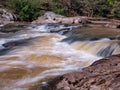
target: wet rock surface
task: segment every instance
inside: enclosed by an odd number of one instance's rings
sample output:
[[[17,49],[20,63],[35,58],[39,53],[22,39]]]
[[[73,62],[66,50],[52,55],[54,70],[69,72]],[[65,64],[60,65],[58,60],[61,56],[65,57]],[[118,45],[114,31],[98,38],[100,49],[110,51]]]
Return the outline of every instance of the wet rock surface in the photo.
[[[118,55],[116,55],[105,58],[95,62],[91,65],[90,66],[83,69],[82,72],[80,69],[78,72],[74,72],[66,74],[62,76],[57,77],[54,79],[50,81],[46,84],[39,88],[39,90],[120,90],[120,54]]]
[[[26,23],[21,24],[23,23],[10,23],[5,25],[4,25],[0,27],[0,32],[6,33],[13,32],[17,32],[18,31],[23,30],[29,25]]]

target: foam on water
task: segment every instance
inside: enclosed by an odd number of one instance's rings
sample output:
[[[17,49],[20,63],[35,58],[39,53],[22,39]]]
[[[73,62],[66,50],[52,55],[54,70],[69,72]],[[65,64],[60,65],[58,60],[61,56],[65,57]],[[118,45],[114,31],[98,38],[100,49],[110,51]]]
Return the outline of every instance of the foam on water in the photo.
[[[73,48],[68,44],[64,42],[59,42],[66,37],[61,35],[55,34],[48,34],[42,33],[44,34],[40,34],[39,38],[34,41],[32,41],[32,44],[26,47],[26,46],[21,47],[11,51],[6,55],[1,57],[2,58],[11,58],[10,60],[0,61],[0,64],[5,66],[2,67],[7,67],[9,68],[4,68],[0,71],[6,70],[10,68],[23,68],[28,71],[33,72],[31,70],[32,68],[33,70],[36,66],[40,68],[41,67],[45,68],[43,67],[52,68],[48,70],[48,69],[43,70],[41,73],[38,73],[38,72],[34,75],[31,74],[31,75],[24,76],[24,78],[19,79],[15,81],[16,82],[9,84],[12,86],[16,86],[12,88],[20,87],[26,85],[30,85],[41,80],[41,79],[45,79],[44,78],[58,75],[63,74],[67,72],[73,71],[84,67],[87,66],[96,60],[100,58],[101,57],[97,57],[89,53],[87,53],[84,51],[80,51]],[[12,57],[18,57],[16,60],[12,59]],[[26,35],[21,35],[21,37],[23,36],[23,38],[27,37]],[[56,62],[57,59],[61,61]],[[44,58],[42,57],[45,55],[46,55]],[[34,74],[36,72],[34,71],[33,71]],[[32,56],[30,55],[34,55],[34,57]],[[55,63],[54,60],[51,59],[55,59]],[[33,59],[30,58],[33,57]],[[31,34],[30,37],[32,36]],[[47,60],[48,58],[48,62]],[[45,37],[42,37],[43,36]],[[45,44],[47,45],[44,45]],[[43,61],[45,62],[42,62]]]
[[[68,30],[72,30],[74,28],[78,28],[79,26],[80,25],[76,26],[78,25],[73,26],[61,24],[46,24],[42,25],[32,25],[28,27],[28,29],[41,32],[46,32],[57,31],[65,29]]]
[[[0,24],[0,27],[3,27],[4,25],[5,24]]]
[[[85,41],[83,42],[79,41],[71,44],[71,46],[77,50],[81,51],[85,50],[83,51],[86,51],[86,53],[90,53],[96,56],[106,57],[111,55],[118,54],[120,53],[120,44],[119,46],[120,41],[118,40],[112,40],[105,38],[106,39],[102,39],[95,41],[90,42],[92,41]],[[103,56],[102,54],[103,51]],[[84,54],[83,56],[85,56]]]
[[[4,49],[4,46],[1,46],[5,43],[6,43],[5,39],[0,39],[0,49]]]
[[[1,83],[1,87],[0,85],[1,90],[29,90],[29,87],[33,86],[37,83],[42,82],[49,77],[51,77],[63,74],[80,69],[87,66],[91,64],[95,61],[103,57],[97,56],[96,52],[99,51],[98,47],[102,46],[104,46],[99,49],[101,50],[101,48],[103,49],[110,45],[110,44],[118,42],[119,41],[109,41],[111,40],[106,38],[92,42],[78,42],[80,41],[70,44],[69,44],[65,42],[61,42],[62,38],[63,39],[67,37],[58,34],[52,33],[48,33],[49,31],[53,29],[58,29],[71,28],[73,27],[66,27],[63,25],[57,26],[47,25],[49,24],[45,25],[36,26],[29,27],[25,32],[21,31],[17,32],[12,36],[4,38],[1,38],[0,44],[2,48],[3,44],[8,42],[22,40],[26,39],[35,38],[35,39],[30,41],[30,45],[15,47],[17,48],[13,49],[6,54],[2,56],[0,56],[0,68],[0,76],[1,74],[0,80],[4,79],[4,83]],[[117,48],[116,52],[119,52],[119,48],[117,45]],[[96,53],[93,53],[91,52],[95,52]],[[16,77],[13,79],[11,78]]]
[[[32,25],[34,26],[29,26],[28,29],[36,31],[47,32],[48,30],[46,27],[46,25],[42,25],[36,26],[38,25]]]
[[[54,42],[54,45],[50,51],[51,53],[50,52],[49,55],[51,55],[60,56],[66,58],[63,60],[60,61],[62,62],[54,63],[45,63],[41,65],[40,64],[39,62],[39,65],[38,64],[38,62],[33,62],[35,63],[29,62],[28,63],[32,65],[32,64],[34,65],[26,68],[33,68],[34,66],[35,65],[46,67],[57,67],[59,68],[55,68],[48,70],[46,70],[41,73],[36,75],[37,76],[31,77],[27,77],[22,79],[17,82],[16,81],[17,86],[25,85],[25,84],[38,82],[41,79],[43,79],[47,77],[54,76],[66,73],[67,72],[73,71],[81,68],[85,66],[85,62],[86,63],[88,62],[89,64],[102,57],[98,57],[91,54],[87,53],[83,51],[76,50],[69,45],[69,44],[61,42],[57,42],[62,38],[64,38],[62,37],[58,39],[57,37],[56,39],[54,38],[50,39],[53,40],[50,42]],[[42,56],[43,53],[39,53],[39,56]],[[48,53],[46,53],[44,51],[44,54],[49,54]],[[33,53],[35,52],[36,54],[36,49]],[[11,63],[9,64],[13,64],[15,63]],[[39,48],[40,47],[36,48],[39,49]],[[20,52],[19,53],[20,55]],[[87,67],[87,64],[86,65]]]

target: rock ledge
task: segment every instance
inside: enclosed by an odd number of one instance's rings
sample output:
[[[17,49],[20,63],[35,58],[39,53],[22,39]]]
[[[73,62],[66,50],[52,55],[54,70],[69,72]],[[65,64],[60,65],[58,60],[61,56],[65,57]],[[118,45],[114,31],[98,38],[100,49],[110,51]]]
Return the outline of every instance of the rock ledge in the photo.
[[[43,85],[39,90],[120,90],[120,55],[113,55],[115,56],[111,56],[104,59],[102,59],[93,63],[93,64],[88,67],[85,68],[81,71],[69,73],[62,76],[57,77],[51,81],[49,81],[47,85]]]

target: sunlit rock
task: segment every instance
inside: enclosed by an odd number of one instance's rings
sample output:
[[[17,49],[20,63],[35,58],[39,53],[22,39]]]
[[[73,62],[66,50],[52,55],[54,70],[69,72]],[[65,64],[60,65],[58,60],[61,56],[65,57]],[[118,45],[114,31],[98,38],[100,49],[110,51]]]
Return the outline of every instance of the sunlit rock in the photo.
[[[14,23],[15,19],[16,21],[17,19],[16,15],[5,9],[0,8],[0,24],[3,24]]]
[[[74,24],[85,23],[86,21],[85,17],[78,16],[74,17],[67,17],[53,13],[54,12],[46,12],[43,16],[37,17],[39,18],[31,23],[34,24],[39,24],[52,23],[57,23],[70,24]]]
[[[120,89],[119,85],[120,87],[120,55],[114,55],[116,56],[111,56],[104,59],[102,59],[93,63],[93,64],[88,67],[85,68],[81,71],[80,69],[78,72],[74,72],[66,74],[62,76],[56,78],[48,82],[47,85],[45,85],[41,88],[37,90],[118,90]]]

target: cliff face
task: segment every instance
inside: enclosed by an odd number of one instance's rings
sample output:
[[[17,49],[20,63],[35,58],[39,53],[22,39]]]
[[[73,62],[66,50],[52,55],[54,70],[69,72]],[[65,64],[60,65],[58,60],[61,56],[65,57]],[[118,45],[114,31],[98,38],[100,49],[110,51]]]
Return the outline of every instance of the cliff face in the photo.
[[[39,90],[120,90],[120,55],[113,55],[115,56],[111,56],[104,59],[102,59],[93,63],[93,64],[88,67],[85,68],[81,71],[69,73],[62,76],[57,77],[51,81],[47,83],[48,84],[42,86]]]

